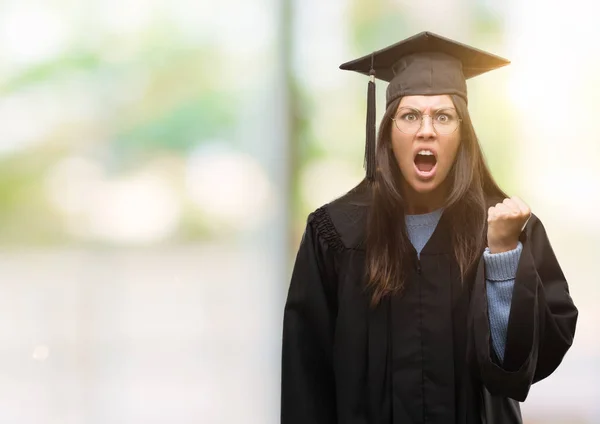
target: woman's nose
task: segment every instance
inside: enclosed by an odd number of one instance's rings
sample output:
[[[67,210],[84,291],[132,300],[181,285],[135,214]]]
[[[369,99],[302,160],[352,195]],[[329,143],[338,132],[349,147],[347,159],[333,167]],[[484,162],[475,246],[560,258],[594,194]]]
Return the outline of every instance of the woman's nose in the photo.
[[[421,121],[421,125],[417,134],[419,136],[424,138],[428,138],[436,135],[435,129],[433,125],[433,118],[428,115],[422,115]]]

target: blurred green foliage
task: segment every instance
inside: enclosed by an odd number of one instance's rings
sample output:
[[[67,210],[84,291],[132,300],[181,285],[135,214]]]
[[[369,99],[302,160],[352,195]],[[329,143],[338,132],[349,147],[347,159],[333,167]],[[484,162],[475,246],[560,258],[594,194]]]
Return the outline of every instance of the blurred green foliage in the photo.
[[[235,143],[239,122],[234,105],[240,93],[219,76],[230,66],[217,41],[191,44],[173,22],[156,19],[132,40],[126,42],[113,35],[86,43],[84,39],[75,41],[55,57],[23,67],[0,83],[0,97],[8,98],[38,91],[50,91],[55,97],[54,112],[63,113],[60,127],[52,129],[26,148],[5,152],[0,158],[0,243],[21,243],[36,244],[75,242],[77,238],[68,232],[65,218],[48,200],[47,178],[58,162],[71,155],[88,157],[103,163],[110,178],[128,175],[145,166],[149,161],[163,157],[179,158],[180,167],[204,143]],[[301,32],[293,31],[294,15],[289,15],[283,48],[287,53],[287,90],[289,94],[290,141],[292,145],[290,199],[292,226],[296,229],[303,227],[307,210],[302,201],[301,175],[308,165],[317,160],[335,157],[351,163],[357,169],[362,168],[363,128],[366,83],[357,93],[347,91],[341,116],[346,116],[361,131],[350,137],[339,121],[323,113],[322,98],[336,93],[318,93],[305,86],[293,66],[295,39]],[[514,181],[510,169],[514,147],[514,117],[504,95],[488,84],[480,84],[475,91],[471,101],[473,118],[492,170],[504,188],[510,190]],[[391,5],[385,0],[370,1],[356,0],[350,6],[349,22],[351,51],[359,55],[389,44],[414,33],[418,24],[403,6]],[[182,169],[172,175],[172,182],[177,188],[183,211],[173,240],[191,241],[214,236],[203,213],[183,196]],[[484,48],[502,44],[502,22],[481,3],[476,1],[467,15],[471,42]],[[70,114],[68,102],[74,95],[83,98],[93,112],[86,121]],[[382,104],[384,85],[378,85],[378,105]],[[331,137],[349,142],[332,144]]]

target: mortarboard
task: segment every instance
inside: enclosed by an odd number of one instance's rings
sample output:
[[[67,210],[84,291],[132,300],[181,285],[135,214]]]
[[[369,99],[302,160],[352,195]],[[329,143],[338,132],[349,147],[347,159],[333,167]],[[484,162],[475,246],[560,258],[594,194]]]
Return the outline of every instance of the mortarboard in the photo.
[[[342,64],[339,69],[355,71],[371,77],[368,86],[365,163],[367,178],[373,181],[375,173],[375,78],[389,82],[386,93],[386,107],[398,98],[408,95],[430,95],[453,94],[460,96],[467,101],[466,79],[509,64],[508,60],[484,51],[429,32],[422,32],[400,42],[357,59]]]

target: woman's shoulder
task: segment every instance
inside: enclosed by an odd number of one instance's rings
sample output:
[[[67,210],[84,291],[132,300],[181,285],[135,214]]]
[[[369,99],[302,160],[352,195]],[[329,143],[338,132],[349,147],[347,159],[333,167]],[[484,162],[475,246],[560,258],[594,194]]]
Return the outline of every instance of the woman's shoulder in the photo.
[[[309,215],[309,221],[317,235],[333,247],[339,250],[349,249],[358,250],[364,250],[365,231],[367,220],[367,215],[370,203],[370,188],[365,184],[361,184],[342,196],[328,203],[321,206]]]

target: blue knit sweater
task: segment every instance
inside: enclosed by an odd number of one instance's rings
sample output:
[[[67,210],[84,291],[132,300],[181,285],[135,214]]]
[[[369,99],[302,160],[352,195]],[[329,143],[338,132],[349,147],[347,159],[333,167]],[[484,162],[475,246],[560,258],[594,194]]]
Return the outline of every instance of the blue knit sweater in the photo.
[[[507,330],[516,271],[523,245],[519,242],[517,248],[511,251],[495,254],[491,254],[488,248],[485,249],[484,256],[489,317],[492,342],[495,353],[503,361],[507,334]],[[439,209],[430,213],[417,215],[406,215],[406,224],[408,235],[419,256],[422,250],[433,233],[444,209]]]

